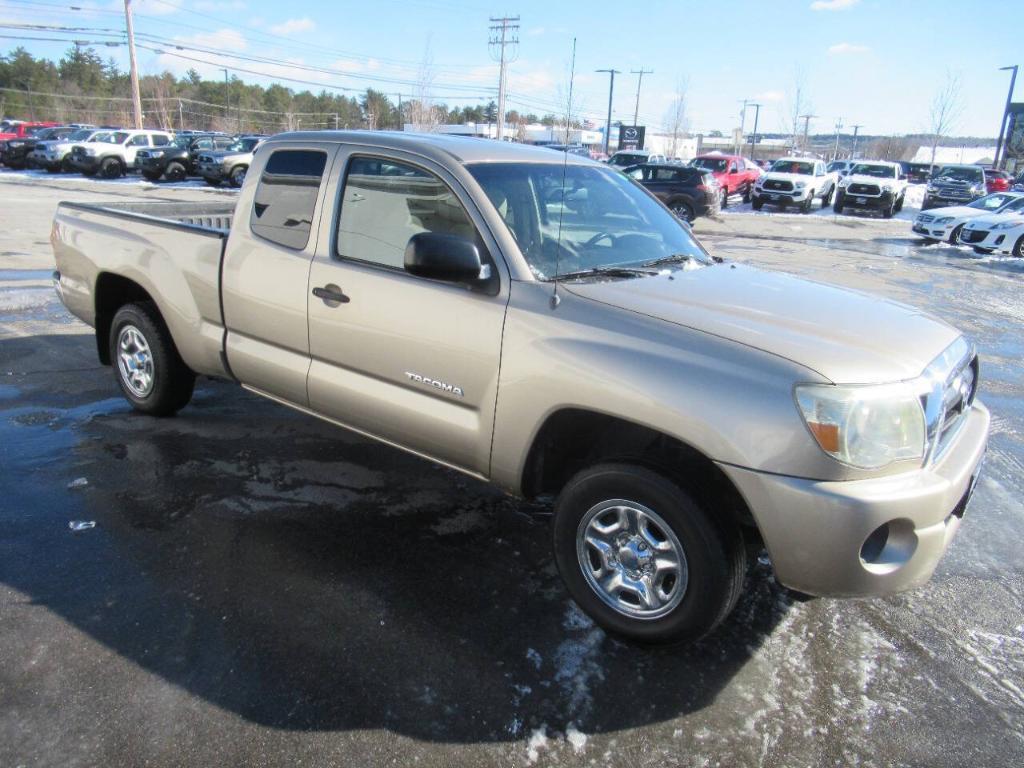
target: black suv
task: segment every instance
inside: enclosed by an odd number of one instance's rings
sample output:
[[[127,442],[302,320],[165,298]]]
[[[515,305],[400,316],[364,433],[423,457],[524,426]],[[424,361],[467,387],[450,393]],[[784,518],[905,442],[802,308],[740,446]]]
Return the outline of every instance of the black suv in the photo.
[[[663,163],[650,163],[623,168],[623,173],[632,178],[658,197],[672,212],[685,221],[692,222],[696,217],[714,215],[719,212],[720,194],[719,186],[712,173],[704,169],[700,168]]]
[[[902,172],[907,178],[907,182],[915,184],[922,183],[926,183],[930,180],[932,169],[930,163],[921,163],[904,161],[900,161],[899,164],[901,166]]]
[[[0,143],[0,162],[12,169],[20,170],[29,165],[29,156],[38,142],[42,141],[62,139],[79,129],[67,126],[53,127],[39,128],[32,134],[19,139],[12,139]]]
[[[200,152],[207,151],[219,151],[225,149],[236,140],[231,136],[219,134],[190,134],[177,136],[171,145],[164,148],[156,148],[139,151],[136,156],[136,163],[143,176],[150,181],[156,181],[163,178],[169,181],[182,181],[196,172],[195,162]]]
[[[951,164],[942,166],[938,172],[929,181],[921,207],[922,211],[932,208],[965,205],[988,194],[983,167],[976,165]]]

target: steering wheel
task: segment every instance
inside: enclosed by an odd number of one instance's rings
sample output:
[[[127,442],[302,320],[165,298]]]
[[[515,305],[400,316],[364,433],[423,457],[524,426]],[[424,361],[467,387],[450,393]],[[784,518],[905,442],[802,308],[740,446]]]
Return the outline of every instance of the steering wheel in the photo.
[[[613,247],[616,242],[616,236],[611,233],[604,231],[602,231],[593,236],[581,246],[582,249],[586,249],[605,239],[607,239]]]

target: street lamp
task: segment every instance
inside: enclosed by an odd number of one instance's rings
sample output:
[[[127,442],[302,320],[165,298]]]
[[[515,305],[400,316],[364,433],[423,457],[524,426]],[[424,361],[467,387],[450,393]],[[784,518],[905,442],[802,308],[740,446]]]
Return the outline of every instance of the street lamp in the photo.
[[[994,168],[998,170],[1005,164],[1004,140],[1006,127],[1013,95],[1018,68],[1018,65],[999,68],[1002,71],[1012,71],[1008,94],[1002,118],[994,161]]]

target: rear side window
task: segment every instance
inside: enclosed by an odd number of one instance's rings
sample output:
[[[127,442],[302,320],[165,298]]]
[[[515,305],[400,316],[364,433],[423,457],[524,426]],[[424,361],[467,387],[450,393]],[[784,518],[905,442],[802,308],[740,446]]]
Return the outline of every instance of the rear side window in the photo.
[[[167,135],[161,134],[153,134],[151,137],[153,146],[165,146],[170,143],[170,139]]]
[[[257,235],[282,246],[301,251],[307,244],[317,197],[326,163],[326,152],[310,150],[291,150],[281,149],[271,154],[260,178],[250,219],[251,230]]]
[[[411,237],[422,232],[435,232],[458,235],[476,241],[476,231],[467,213],[454,194],[441,179],[421,169],[395,161],[355,156],[349,163],[341,205],[336,246],[338,256],[400,269],[404,267],[404,251]]]
[[[658,168],[654,170],[654,180],[659,181],[677,181],[680,177],[680,172],[674,169]]]

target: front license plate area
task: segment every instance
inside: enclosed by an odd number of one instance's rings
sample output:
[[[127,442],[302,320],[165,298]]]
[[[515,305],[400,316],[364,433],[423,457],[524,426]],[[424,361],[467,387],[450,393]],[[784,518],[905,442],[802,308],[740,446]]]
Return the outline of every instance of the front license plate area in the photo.
[[[861,197],[857,197],[859,198],[856,198],[856,203],[859,204],[866,204],[866,198]]]

